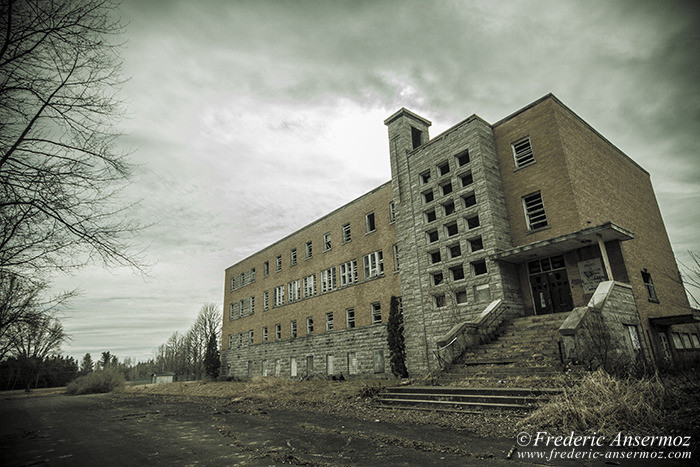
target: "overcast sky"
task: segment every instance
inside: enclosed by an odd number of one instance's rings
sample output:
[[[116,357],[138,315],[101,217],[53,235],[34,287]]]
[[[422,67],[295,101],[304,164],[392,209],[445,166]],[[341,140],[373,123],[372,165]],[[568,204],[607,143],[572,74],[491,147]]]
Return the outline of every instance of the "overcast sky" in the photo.
[[[72,338],[62,350],[75,357],[107,350],[121,358],[147,359],[175,331],[186,331],[205,302],[223,303],[224,268],[391,179],[385,118],[403,106],[432,121],[431,137],[474,113],[493,123],[550,92],[650,172],[674,250],[683,262],[687,250],[700,251],[700,165],[699,20],[697,2],[588,1],[306,1],[168,1],[126,0],[120,9],[127,26],[123,55],[125,76],[130,77],[120,96],[127,102],[122,145],[133,150],[132,160],[137,166],[128,196],[143,200],[132,216],[151,226],[140,238],[152,267],[148,279],[126,270],[107,271],[98,265],[56,280],[56,288],[81,290],[63,324]]]

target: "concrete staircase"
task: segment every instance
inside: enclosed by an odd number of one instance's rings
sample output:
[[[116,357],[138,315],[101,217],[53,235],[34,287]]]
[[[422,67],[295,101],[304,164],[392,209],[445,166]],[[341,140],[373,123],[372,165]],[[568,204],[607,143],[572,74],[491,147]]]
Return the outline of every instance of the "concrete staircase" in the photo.
[[[462,382],[467,383],[479,382],[489,385],[497,385],[512,382],[516,379],[529,380],[536,378],[546,380],[561,374],[562,370],[559,347],[557,340],[559,328],[569,313],[554,314],[516,318],[505,322],[497,331],[497,337],[492,341],[470,349],[447,371],[442,374],[438,381],[439,385],[448,385]]]
[[[550,389],[508,388],[468,388],[425,386],[406,386],[402,387],[390,388],[377,395],[375,401],[377,405],[385,407],[394,406],[408,407],[422,409],[451,411],[468,412],[485,409],[530,410],[543,401],[561,391]]]

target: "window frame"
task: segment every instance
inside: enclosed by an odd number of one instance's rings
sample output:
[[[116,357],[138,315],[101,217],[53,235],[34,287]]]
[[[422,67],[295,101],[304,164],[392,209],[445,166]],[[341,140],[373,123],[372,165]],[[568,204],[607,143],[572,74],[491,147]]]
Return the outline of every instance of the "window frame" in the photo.
[[[515,170],[520,169],[536,163],[530,137],[528,135],[512,143],[511,142],[511,147],[515,166]],[[516,149],[516,146],[523,144],[523,143],[527,143],[527,148],[523,149]]]
[[[370,304],[371,310],[370,309],[371,315],[371,323],[374,324],[380,324],[382,321],[382,316],[381,303],[379,302],[374,302]]]
[[[365,214],[366,229],[366,234],[374,233],[377,229],[376,221],[376,217],[374,212],[370,212],[370,213]]]
[[[355,309],[353,308],[347,308],[346,311],[346,329],[352,329],[356,328],[356,322]]]
[[[547,219],[545,206],[541,190],[539,190],[522,196],[522,204],[525,216],[528,231],[536,231],[550,227]]]

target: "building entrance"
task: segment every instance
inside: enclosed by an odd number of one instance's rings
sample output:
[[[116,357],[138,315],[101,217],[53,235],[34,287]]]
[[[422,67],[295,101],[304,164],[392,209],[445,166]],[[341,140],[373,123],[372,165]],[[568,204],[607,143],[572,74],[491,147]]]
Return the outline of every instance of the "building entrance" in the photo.
[[[533,298],[535,309],[537,315],[570,311],[573,309],[573,303],[563,256],[556,256],[532,261],[528,263],[528,269]]]

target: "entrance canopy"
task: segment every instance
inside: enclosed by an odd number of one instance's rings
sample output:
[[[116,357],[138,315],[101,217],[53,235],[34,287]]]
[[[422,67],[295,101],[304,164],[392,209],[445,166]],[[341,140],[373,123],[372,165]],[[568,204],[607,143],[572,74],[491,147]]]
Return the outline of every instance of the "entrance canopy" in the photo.
[[[501,251],[492,255],[491,259],[504,261],[516,264],[523,263],[538,257],[560,255],[568,251],[591,245],[595,245],[600,237],[604,242],[616,240],[623,241],[633,239],[635,234],[610,222],[601,225],[584,229],[548,239]]]
[[[689,313],[653,318],[648,319],[652,325],[662,327],[681,324],[689,324],[700,323],[700,310],[692,308],[687,312]]]

